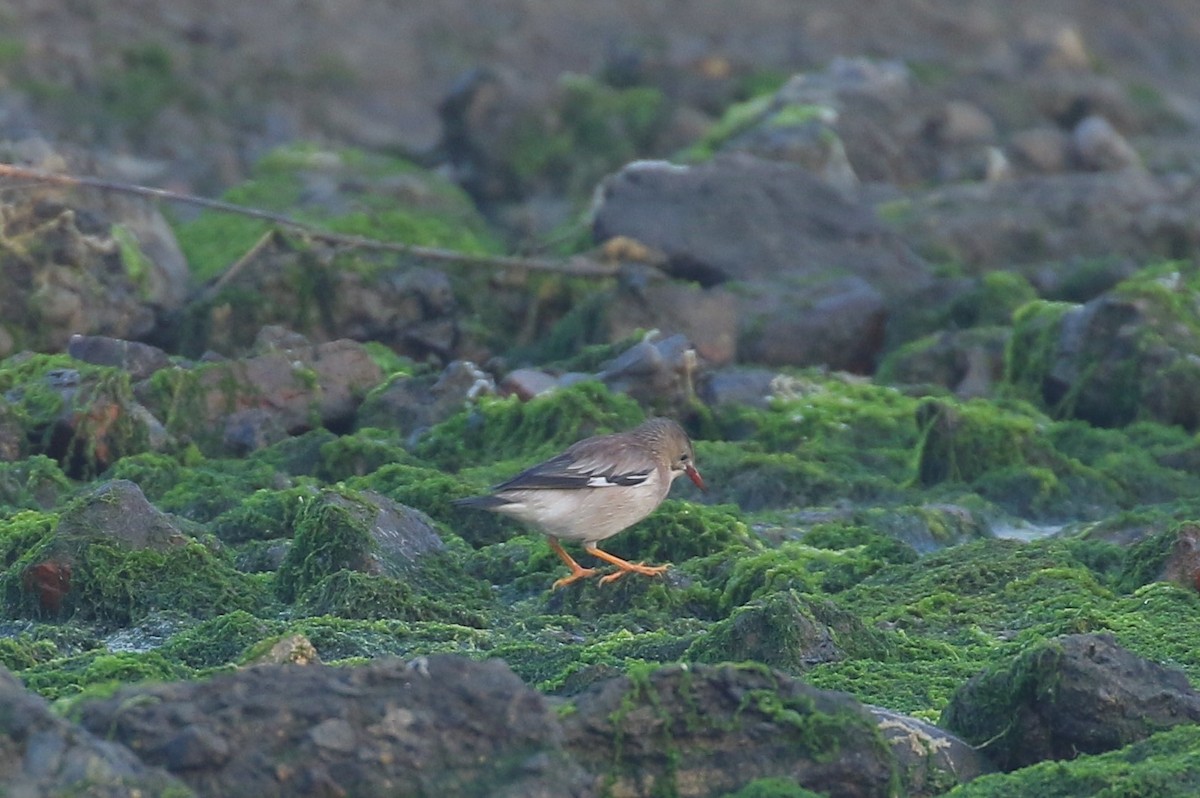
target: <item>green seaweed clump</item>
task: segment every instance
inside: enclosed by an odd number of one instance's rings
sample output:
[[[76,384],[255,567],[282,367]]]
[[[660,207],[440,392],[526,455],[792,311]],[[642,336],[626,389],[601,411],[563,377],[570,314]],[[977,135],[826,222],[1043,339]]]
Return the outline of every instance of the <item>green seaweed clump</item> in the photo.
[[[775,777],[757,779],[747,784],[735,792],[725,794],[722,798],[822,798],[822,793],[814,792],[798,785],[793,779]]]
[[[1200,725],[1181,725],[1115,751],[1098,755],[1082,756],[1070,761],[1042,762],[1010,773],[983,775],[950,791],[945,798],[1008,798],[1012,796],[1054,796],[1058,798],[1120,798],[1136,796],[1153,796],[1157,798],[1190,798],[1200,793]]]
[[[414,454],[423,462],[441,468],[455,471],[484,462],[511,460],[533,461],[549,456],[579,440],[593,435],[627,430],[644,420],[644,413],[633,399],[625,395],[612,393],[602,383],[589,381],[523,402],[514,396],[504,399],[487,399],[435,426],[416,444]]]
[[[181,662],[191,668],[198,669],[212,668],[238,661],[240,655],[251,646],[280,631],[281,626],[279,622],[257,617],[243,610],[236,611],[212,618],[171,636],[159,650],[162,655],[173,661]]]
[[[276,585],[280,598],[289,603],[327,577],[346,569],[365,571],[369,569],[378,547],[370,532],[369,520],[375,517],[377,509],[355,492],[327,490],[306,504],[296,518],[294,542],[279,569]]]
[[[72,582],[69,605],[79,619],[94,619],[113,626],[127,626],[157,610],[169,609],[183,612],[196,618],[209,618],[238,610],[263,612],[271,609],[270,592],[262,579],[237,571],[226,557],[215,553],[204,545],[194,542],[162,552],[149,549],[129,550],[120,546],[96,542],[82,551]]]
[[[177,681],[193,677],[194,673],[191,669],[170,660],[158,651],[140,653],[124,652],[110,653],[102,648],[72,656],[57,658],[23,670],[20,675],[25,687],[51,701],[76,696],[86,692],[89,696],[98,697],[110,694],[122,686],[143,681]]]

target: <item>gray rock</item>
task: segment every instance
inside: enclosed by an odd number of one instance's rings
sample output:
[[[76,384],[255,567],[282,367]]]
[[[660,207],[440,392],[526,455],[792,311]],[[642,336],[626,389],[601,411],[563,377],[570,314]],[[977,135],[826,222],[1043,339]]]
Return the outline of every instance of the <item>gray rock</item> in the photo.
[[[127,798],[132,795],[177,795],[184,798],[193,794],[190,788],[158,767],[145,764],[128,749],[84,730],[53,713],[45,701],[24,689],[4,668],[0,666],[0,715],[4,720],[0,727],[0,792],[13,797],[32,798],[84,794],[101,798]]]
[[[900,767],[902,781],[909,796],[940,795],[944,793],[947,782],[962,784],[995,770],[994,766],[973,746],[951,733],[919,719],[903,715],[881,707],[868,706],[878,725],[881,734],[891,747]]]
[[[705,403],[715,407],[725,405],[747,405],[762,408],[768,407],[771,396],[771,384],[776,375],[775,371],[763,368],[729,367],[708,371],[702,376],[698,388],[698,394]]]
[[[1054,127],[1038,127],[1017,132],[1010,138],[1008,146],[1014,164],[1025,171],[1040,174],[1052,174],[1067,171],[1070,165],[1071,147],[1071,138],[1063,131]]]
[[[742,361],[772,366],[805,366],[820,365],[861,374],[873,373],[884,344],[889,311],[884,293],[862,278],[851,277],[805,286],[778,285],[763,282],[740,297],[741,341],[739,347]]]
[[[678,334],[687,338],[698,355],[709,365],[724,365],[733,361],[737,355],[739,299],[734,293],[720,286],[706,288],[680,281],[658,280],[635,286],[623,285],[605,306],[609,341],[620,341],[640,330],[656,330],[669,337]]]
[[[1114,171],[1141,166],[1141,158],[1126,138],[1119,133],[1107,119],[1098,115],[1091,115],[1080,121],[1071,133],[1071,140],[1076,158],[1083,168],[1092,171]]]
[[[167,768],[201,795],[264,798],[311,793],[406,797],[436,795],[559,798],[595,796],[588,777],[564,750],[562,730],[547,700],[523,683],[499,660],[475,662],[459,657],[436,655],[410,661],[380,660],[364,666],[333,668],[321,665],[259,666],[201,681],[125,688],[109,699],[85,702],[80,708],[83,726],[139,751],[149,766]],[[191,714],[203,722],[180,720]]]
[[[1157,178],[1138,169],[1119,172],[1073,173],[1032,177],[991,183],[948,186],[912,194],[908,212],[894,222],[919,252],[940,252],[945,260],[959,262],[975,273],[996,269],[1060,267],[1063,263],[1131,260],[1139,263],[1158,262],[1164,253],[1189,251],[1200,243],[1200,195],[1194,177],[1179,181]]]
[[[499,386],[500,392],[505,395],[516,395],[523,401],[527,401],[535,396],[548,393],[560,387],[560,382],[558,378],[546,372],[533,368],[518,368],[505,375]]]
[[[398,429],[410,437],[462,410],[481,396],[493,395],[498,391],[493,378],[470,361],[452,361],[440,374],[415,376],[398,375],[366,399],[358,415],[359,425]]]
[[[1065,759],[1117,749],[1179,724],[1200,722],[1200,698],[1181,671],[1169,669],[1135,655],[1118,645],[1110,635],[1079,634],[1060,637],[1032,648],[1007,663],[975,676],[954,694],[939,724],[977,745],[1005,772],[1049,759]]]
[[[662,251],[667,257],[665,271],[673,276],[712,285],[728,281],[825,280],[848,269],[883,292],[903,291],[928,279],[926,267],[897,235],[879,222],[868,207],[850,201],[799,166],[730,155],[696,167],[681,167],[659,162],[639,162],[626,167],[603,182],[594,216],[594,236],[599,243],[615,236],[627,236]]]
[[[151,374],[170,365],[170,360],[164,350],[136,341],[124,341],[99,335],[73,335],[67,345],[67,352],[72,358],[100,366],[114,366],[130,374],[130,379],[136,380],[148,378]]]
[[[780,777],[835,798],[889,797],[896,768],[889,748],[879,736],[873,717],[861,704],[845,694],[819,690],[760,666],[696,666],[661,667],[634,683],[626,676],[600,683],[575,698],[576,711],[563,718],[567,748],[577,760],[596,775],[596,786],[616,795],[647,796],[655,791],[683,796],[719,796],[733,792],[756,778]],[[822,735],[805,735],[771,706],[822,725]],[[760,703],[755,697],[770,698]]]
[[[606,365],[597,376],[613,391],[628,394],[644,405],[657,406],[683,406],[694,397],[694,382],[698,366],[696,353],[688,339],[681,334],[664,338],[650,336],[619,355]]]

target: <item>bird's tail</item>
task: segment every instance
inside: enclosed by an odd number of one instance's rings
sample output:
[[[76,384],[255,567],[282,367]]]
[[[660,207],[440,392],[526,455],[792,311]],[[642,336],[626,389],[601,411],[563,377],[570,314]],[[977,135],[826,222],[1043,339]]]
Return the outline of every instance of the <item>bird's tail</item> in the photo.
[[[505,499],[492,495],[484,495],[462,498],[453,500],[452,503],[457,506],[486,510],[495,510],[509,503]]]

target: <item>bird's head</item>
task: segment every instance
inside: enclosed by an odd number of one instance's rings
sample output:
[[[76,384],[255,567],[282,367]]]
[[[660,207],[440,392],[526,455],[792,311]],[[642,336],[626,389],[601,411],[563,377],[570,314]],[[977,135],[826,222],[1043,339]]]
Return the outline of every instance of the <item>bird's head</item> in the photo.
[[[652,446],[669,467],[672,479],[684,473],[700,490],[706,490],[705,483],[694,463],[695,456],[692,443],[684,430],[675,422],[669,419],[655,418],[646,422],[639,428],[650,440]]]

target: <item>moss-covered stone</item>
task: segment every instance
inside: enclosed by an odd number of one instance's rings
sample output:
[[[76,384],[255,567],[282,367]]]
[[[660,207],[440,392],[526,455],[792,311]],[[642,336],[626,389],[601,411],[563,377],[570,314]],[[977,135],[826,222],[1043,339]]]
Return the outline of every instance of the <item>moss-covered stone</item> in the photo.
[[[277,148],[257,162],[251,180],[226,192],[225,201],[271,211],[286,212],[299,220],[323,225],[332,230],[419,245],[441,246],[466,252],[478,252],[496,246],[463,193],[452,184],[400,159],[353,150],[326,151],[308,143]],[[210,280],[244,254],[271,228],[271,223],[231,214],[205,211],[196,219],[178,226],[175,234],[197,280]],[[323,175],[337,175],[344,185],[356,185],[358,191],[349,193],[345,203],[323,207],[323,192],[305,193],[305,186]],[[420,180],[429,190],[429,197],[437,201],[423,208],[419,203],[397,203],[397,193],[387,189],[388,180],[402,179],[406,174]]]
[[[1190,798],[1200,790],[1200,726],[1186,725],[1168,731],[1160,732],[1145,740],[1116,751],[1094,756],[1083,756],[1068,762],[1044,762],[1007,774],[994,774],[982,776],[947,793],[947,798],[1005,798],[1016,795],[1059,796],[1063,798],[1091,798],[1095,796],[1152,796],[1158,798]]]
[[[96,476],[122,457],[149,449],[149,434],[146,422],[132,411],[135,403],[130,375],[121,369],[84,363],[64,355],[46,355],[25,353],[0,361],[0,390],[9,405],[9,413],[23,428],[33,454],[43,454],[55,460],[68,476],[87,479]]]
[[[347,485],[356,489],[375,491],[397,502],[421,510],[476,548],[502,541],[521,531],[519,525],[498,515],[455,506],[452,501],[479,493],[481,488],[471,486],[462,480],[439,469],[407,464],[386,464],[367,476],[348,480]]]
[[[1025,306],[1014,315],[1014,330],[1007,356],[1008,380],[1018,394],[1042,405],[1054,416],[1079,418],[1104,427],[1121,426],[1139,419],[1153,419],[1195,430],[1200,423],[1192,398],[1200,386],[1200,367],[1195,360],[1200,351],[1200,329],[1195,310],[1200,274],[1193,264],[1169,262],[1145,268],[1102,295],[1082,305],[1036,301]]]
[[[159,651],[163,656],[192,668],[199,669],[211,668],[236,662],[246,649],[279,631],[282,626],[279,622],[255,616],[246,611],[238,610],[205,621],[170,637]]]
[[[65,475],[57,462],[44,455],[35,455],[13,462],[0,462],[0,510],[11,512],[22,510],[46,510],[51,509],[70,496],[76,486]]]
[[[831,604],[805,597],[791,590],[779,590],[735,609],[727,617],[717,622],[687,650],[685,658],[690,661],[714,663],[749,661],[764,663],[790,673],[799,673],[817,664],[842,660],[847,657],[880,656],[884,649],[881,634],[867,629],[852,615]]]
[[[171,661],[159,652],[131,653],[127,652],[109,653],[104,648],[72,656],[54,659],[23,670],[20,675],[26,687],[51,701],[83,694],[96,697],[109,694],[124,685],[142,681],[170,681],[188,678],[195,674],[191,669]]]
[[[549,456],[581,439],[592,435],[627,430],[644,420],[643,412],[632,398],[610,392],[600,382],[585,382],[522,403],[516,396],[503,399],[484,399],[473,408],[458,414],[432,428],[416,445],[414,452],[423,462],[454,471],[481,463],[518,458],[533,461]]]
[[[281,490],[259,490],[244,499],[231,509],[216,517],[211,524],[212,532],[224,542],[235,545],[253,541],[266,541],[292,537],[299,517],[316,495],[316,489],[305,486]]]
[[[820,798],[821,793],[814,792],[798,785],[794,780],[783,778],[768,778],[756,779],[735,792],[725,794],[722,798]]]
[[[369,522],[378,510],[355,492],[326,491],[304,504],[294,521],[295,529],[294,544],[289,550],[279,571],[276,586],[282,601],[290,602],[326,578],[346,569],[365,571],[369,569],[379,547],[372,536]]]

